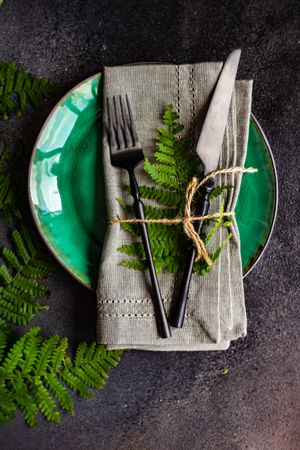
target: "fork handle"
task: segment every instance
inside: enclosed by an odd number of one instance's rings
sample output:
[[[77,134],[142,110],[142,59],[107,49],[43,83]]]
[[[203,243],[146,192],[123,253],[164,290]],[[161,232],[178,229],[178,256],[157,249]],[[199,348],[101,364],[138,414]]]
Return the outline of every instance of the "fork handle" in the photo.
[[[162,338],[167,338],[171,337],[171,332],[161,293],[153,260],[146,223],[139,223],[139,228],[145,252],[149,271],[154,294],[154,305],[156,316],[158,332]],[[131,193],[134,199],[134,205],[135,215],[137,219],[145,219],[145,215],[143,202],[140,199],[138,186],[133,171],[129,172],[130,177]]]
[[[194,245],[189,250],[183,272],[183,276],[178,295],[171,313],[171,327],[182,328],[184,320],[189,291],[193,270],[194,261],[196,256],[196,249]],[[210,207],[209,196],[213,189],[215,184],[214,179],[210,179],[201,187],[200,192],[201,195],[196,206],[196,216],[202,216],[207,215]],[[203,225],[203,221],[200,221],[195,224],[195,230],[197,234],[201,233]]]

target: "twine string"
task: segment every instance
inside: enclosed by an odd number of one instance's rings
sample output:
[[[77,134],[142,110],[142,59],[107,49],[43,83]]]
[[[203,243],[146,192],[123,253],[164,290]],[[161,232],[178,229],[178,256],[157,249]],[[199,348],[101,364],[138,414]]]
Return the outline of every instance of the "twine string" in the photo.
[[[192,211],[191,211],[193,199],[196,193],[202,185],[206,183],[209,179],[222,174],[231,173],[253,173],[257,172],[257,169],[252,167],[246,168],[237,166],[226,168],[218,169],[208,174],[200,181],[195,177],[192,178],[187,187],[185,195],[185,205],[184,216],[170,219],[165,218],[159,219],[115,219],[109,220],[109,224],[136,223],[156,223],[167,224],[169,225],[182,223],[184,233],[193,241],[197,251],[196,261],[203,257],[207,264],[210,266],[212,262],[205,247],[205,244],[196,231],[193,224],[195,222],[217,218],[221,216],[219,212],[202,216],[192,216]],[[235,211],[230,211],[222,213],[222,216],[233,216]]]

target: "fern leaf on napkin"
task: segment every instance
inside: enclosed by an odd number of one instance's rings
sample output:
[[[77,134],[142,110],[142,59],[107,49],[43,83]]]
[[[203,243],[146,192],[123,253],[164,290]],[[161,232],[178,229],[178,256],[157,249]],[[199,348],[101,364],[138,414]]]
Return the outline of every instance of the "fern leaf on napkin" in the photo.
[[[188,183],[195,174],[195,157],[187,150],[188,144],[187,140],[178,136],[183,129],[183,125],[179,123],[179,118],[172,105],[168,105],[162,117],[163,123],[168,128],[158,127],[158,136],[156,140],[156,149],[153,162],[146,158],[144,164],[144,170],[157,186],[140,185],[140,195],[142,199],[154,201],[162,206],[155,206],[145,203],[145,214],[147,219],[153,219],[172,218],[183,215],[185,200],[185,194]],[[187,246],[189,245],[180,225],[173,225],[148,223],[147,225],[152,253],[157,272],[159,273],[163,270],[170,272],[177,272],[181,270]],[[124,267],[137,270],[144,270],[147,266],[142,242],[137,242],[130,244],[125,244],[119,247],[119,251],[135,259],[126,260],[121,263]],[[220,227],[224,225],[222,214],[224,206],[221,202],[220,212],[221,216],[213,222],[213,226],[206,236],[205,231],[202,236],[206,243],[210,240]],[[137,224],[127,223],[122,223],[120,227],[133,236],[139,236]],[[201,261],[194,264],[194,271],[202,275],[208,273],[210,269],[205,262]],[[232,186],[224,184],[215,187],[211,195],[211,199],[216,198]],[[125,212],[134,215],[132,206],[118,199],[119,203]],[[226,239],[211,257],[215,262],[230,237]],[[130,192],[128,186],[126,191]]]

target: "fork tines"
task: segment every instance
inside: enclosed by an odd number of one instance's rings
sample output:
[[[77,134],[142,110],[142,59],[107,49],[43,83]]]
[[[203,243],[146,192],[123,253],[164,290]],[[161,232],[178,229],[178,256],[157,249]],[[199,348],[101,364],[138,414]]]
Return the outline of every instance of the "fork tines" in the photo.
[[[107,99],[110,143],[111,151],[140,147],[138,137],[134,123],[130,103],[126,93],[125,97],[121,95],[111,97]]]

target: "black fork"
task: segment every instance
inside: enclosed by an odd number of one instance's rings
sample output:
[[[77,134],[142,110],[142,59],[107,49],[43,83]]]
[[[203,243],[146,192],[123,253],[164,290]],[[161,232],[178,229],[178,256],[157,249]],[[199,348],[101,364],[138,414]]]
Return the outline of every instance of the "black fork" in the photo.
[[[144,160],[144,156],[135,127],[128,97],[126,94],[125,98],[120,96],[107,99],[109,130],[109,137],[111,161],[112,165],[126,169],[129,174],[131,193],[134,200],[134,208],[136,219],[145,219],[144,206],[140,198],[138,185],[135,177],[134,170],[136,166]],[[139,223],[139,227],[145,252],[153,289],[154,293],[154,304],[159,335],[163,338],[167,338],[171,336],[170,328],[163,302],[151,251],[146,223]]]

